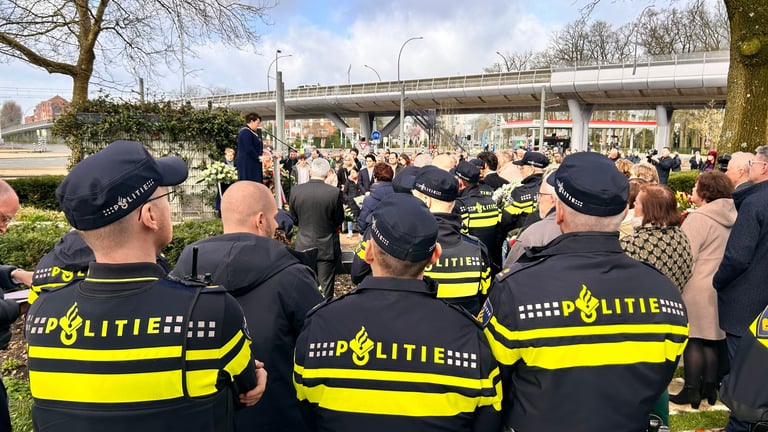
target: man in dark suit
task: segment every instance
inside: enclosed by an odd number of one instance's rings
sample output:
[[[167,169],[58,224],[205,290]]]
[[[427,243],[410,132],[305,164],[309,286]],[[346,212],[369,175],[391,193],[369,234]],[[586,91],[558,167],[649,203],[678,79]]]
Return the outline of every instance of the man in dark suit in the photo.
[[[373,168],[376,163],[376,157],[373,153],[369,153],[369,154],[365,156],[366,167],[359,170],[358,183],[358,188],[361,194],[365,194],[369,192],[370,188],[373,183]]]
[[[317,265],[317,275],[325,297],[330,298],[334,293],[334,281],[336,269],[340,265],[341,251],[339,235],[340,226],[344,219],[343,202],[343,196],[341,190],[324,182],[326,176],[330,170],[330,164],[326,159],[316,158],[310,165],[310,182],[294,186],[290,196],[290,212],[295,224],[299,227],[295,246],[297,250],[301,251],[315,247],[318,248]]]
[[[261,137],[257,131],[261,123],[261,117],[255,113],[249,113],[245,115],[246,126],[242,127],[238,133],[237,140],[237,152],[235,160],[235,165],[238,172],[238,180],[250,180],[261,184],[263,180],[263,167],[261,159],[263,151],[263,143]]]

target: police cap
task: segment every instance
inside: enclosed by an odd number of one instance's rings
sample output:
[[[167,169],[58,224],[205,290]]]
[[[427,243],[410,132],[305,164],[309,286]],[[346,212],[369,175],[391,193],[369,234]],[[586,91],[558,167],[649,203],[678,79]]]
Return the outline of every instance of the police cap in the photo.
[[[610,216],[619,214],[626,208],[629,191],[629,185],[627,177],[617,170],[614,163],[607,157],[595,152],[579,152],[566,157],[556,172],[549,176],[547,180],[549,184],[553,186],[559,199],[568,206],[580,213],[595,216]]]
[[[413,188],[414,184],[415,178],[420,168],[410,165],[405,167],[404,167],[399,171],[397,173],[392,181],[392,186],[394,191],[398,193],[410,193]]]
[[[377,246],[392,257],[405,261],[418,262],[426,260],[433,254],[436,244],[438,229],[436,220],[422,201],[411,195],[395,193],[389,195],[379,203],[372,216],[371,234]]]
[[[458,183],[453,175],[444,170],[434,166],[424,166],[420,171],[416,177],[413,189],[433,198],[442,201],[449,202],[453,201],[457,198],[459,193],[458,188]]]
[[[173,186],[181,183],[189,176],[187,167],[183,159],[173,156],[154,159],[142,144],[132,141],[115,141],[100,151],[84,159],[73,168],[56,190],[56,197],[68,221],[74,228],[82,230],[91,230],[106,226],[126,216],[148,200],[159,186]]]
[[[524,154],[523,158],[512,162],[515,165],[521,166],[524,165],[528,165],[532,166],[536,168],[546,168],[549,164],[549,160],[546,155],[540,152],[533,151],[529,151]]]
[[[456,176],[463,180],[471,183],[475,183],[479,182],[480,170],[474,165],[470,163],[465,161],[461,161],[455,168],[455,172]]]

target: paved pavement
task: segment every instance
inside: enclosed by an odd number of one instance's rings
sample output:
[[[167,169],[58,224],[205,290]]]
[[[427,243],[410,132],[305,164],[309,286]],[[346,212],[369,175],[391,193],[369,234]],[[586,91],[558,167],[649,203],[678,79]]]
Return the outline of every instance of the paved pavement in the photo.
[[[69,161],[70,150],[65,146],[55,145],[49,147],[50,151],[46,152],[35,151],[31,145],[14,146],[4,145],[0,147],[0,177],[5,178],[23,177],[41,175],[65,175],[67,172],[66,167]]]

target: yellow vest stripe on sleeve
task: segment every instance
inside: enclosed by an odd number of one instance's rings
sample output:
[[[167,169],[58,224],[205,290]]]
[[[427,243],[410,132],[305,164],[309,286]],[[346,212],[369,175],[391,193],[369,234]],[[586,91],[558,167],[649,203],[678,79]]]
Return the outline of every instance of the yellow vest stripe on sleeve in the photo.
[[[236,355],[223,369],[228,372],[232,381],[233,379],[248,367],[256,367],[251,362],[251,341],[247,338]]]
[[[188,350],[186,353],[186,360],[192,361],[199,360],[208,360],[219,359],[225,356],[229,352],[245,337],[243,332],[240,329],[225,345],[219,348],[199,350]]]
[[[163,400],[178,398],[183,396],[181,385],[181,370],[177,370],[157,372],[120,374],[95,374],[29,371],[32,396],[37,399],[54,400],[84,403],[126,403]]]

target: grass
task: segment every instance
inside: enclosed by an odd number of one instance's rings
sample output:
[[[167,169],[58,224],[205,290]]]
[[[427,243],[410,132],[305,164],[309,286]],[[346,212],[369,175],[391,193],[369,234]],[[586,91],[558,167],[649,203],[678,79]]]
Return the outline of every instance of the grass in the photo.
[[[674,432],[687,431],[691,431],[699,429],[713,429],[724,428],[728,421],[729,411],[702,411],[683,413],[670,416],[670,430]]]
[[[8,399],[12,428],[13,432],[33,432],[31,413],[32,399],[28,381],[24,380],[20,380],[13,378],[4,378],[3,380],[8,392]]]

